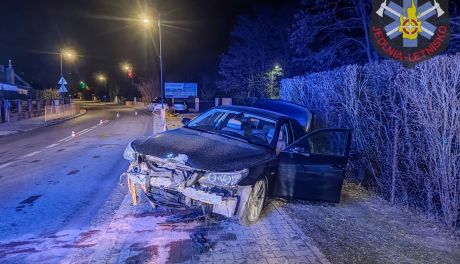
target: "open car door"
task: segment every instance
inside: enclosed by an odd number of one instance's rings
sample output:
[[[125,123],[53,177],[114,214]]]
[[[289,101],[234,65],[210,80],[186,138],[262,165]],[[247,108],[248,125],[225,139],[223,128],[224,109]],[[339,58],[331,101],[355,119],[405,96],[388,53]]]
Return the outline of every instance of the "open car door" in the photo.
[[[322,129],[311,132],[290,145],[279,154],[278,168],[278,172],[273,189],[273,196],[318,201],[332,202],[336,203],[340,201],[341,192],[351,141],[351,130],[347,129]]]

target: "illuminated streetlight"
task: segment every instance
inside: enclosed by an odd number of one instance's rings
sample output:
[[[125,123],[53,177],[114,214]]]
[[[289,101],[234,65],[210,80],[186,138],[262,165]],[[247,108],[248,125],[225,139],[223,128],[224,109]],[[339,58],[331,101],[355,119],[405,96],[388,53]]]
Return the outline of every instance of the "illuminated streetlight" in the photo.
[[[266,91],[270,99],[271,98],[277,98],[279,95],[279,89],[277,81],[283,74],[283,70],[277,63],[272,70],[267,73],[268,81],[267,87]]]
[[[104,84],[104,93],[107,93],[107,77],[103,74],[100,74],[96,75],[97,82],[98,81]]]
[[[130,72],[128,71],[132,70],[132,66],[128,63],[123,63],[122,66],[122,70],[126,72]]]
[[[163,84],[163,54],[161,44],[161,16],[159,12],[158,14],[157,20],[158,32],[159,43],[160,57],[159,55],[160,63],[160,78],[161,98],[161,102],[163,106],[164,97]],[[149,26],[152,24],[152,20],[149,19],[145,17],[139,19],[146,25]]]
[[[60,63],[61,73],[61,77],[63,77],[63,61],[64,59],[70,61],[71,61],[75,60],[76,56],[74,51],[70,49],[62,49],[60,52]]]
[[[163,108],[164,106],[164,102],[163,73],[163,68],[162,49],[162,41],[161,22],[161,17],[160,13],[158,13],[157,22],[159,38],[159,50],[160,70],[160,81],[161,97],[161,101]],[[140,19],[145,25],[149,26],[152,24],[150,19],[144,17]]]
[[[98,74],[97,76],[97,80],[103,82],[107,81],[106,80],[106,76],[102,74]]]
[[[65,84],[63,76],[63,59],[65,59],[69,61],[73,61],[74,60],[76,56],[74,51],[70,49],[61,49],[60,52],[60,66],[61,78],[59,82],[60,85],[61,83],[61,88],[65,88]],[[62,104],[66,103],[65,102],[64,98],[66,90],[66,89],[62,90],[61,91]],[[62,80],[62,84],[61,82]]]

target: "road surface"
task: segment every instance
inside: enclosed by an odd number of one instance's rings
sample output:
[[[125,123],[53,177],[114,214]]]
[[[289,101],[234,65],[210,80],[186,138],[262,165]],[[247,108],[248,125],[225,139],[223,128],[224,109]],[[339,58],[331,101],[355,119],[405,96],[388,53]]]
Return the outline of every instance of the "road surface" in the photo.
[[[237,262],[258,263],[328,263],[325,258],[284,212],[280,203],[272,203],[265,211],[265,215],[255,226],[243,227],[233,220],[201,221],[162,225],[168,217],[186,214],[186,212],[152,208],[146,200],[141,200],[139,206],[133,206],[125,186],[119,186],[119,176],[129,165],[121,156],[127,144],[134,138],[152,133],[152,114],[139,110],[136,116],[135,109],[113,105],[93,103],[81,106],[89,109],[85,115],[59,124],[15,135],[0,138],[0,263],[198,263],[233,263]],[[213,250],[200,253],[200,244],[192,239],[193,234],[204,234]]]

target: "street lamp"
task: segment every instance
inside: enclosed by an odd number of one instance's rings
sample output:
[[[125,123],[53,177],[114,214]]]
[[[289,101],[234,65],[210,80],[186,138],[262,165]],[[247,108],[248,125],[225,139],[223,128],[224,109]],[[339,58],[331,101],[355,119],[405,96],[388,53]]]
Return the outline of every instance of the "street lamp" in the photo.
[[[65,88],[65,84],[63,76],[63,60],[65,59],[69,61],[73,61],[74,60],[76,56],[74,51],[70,49],[61,49],[60,54],[60,66],[61,78],[59,82],[62,86],[60,86]],[[61,91],[61,96],[62,104],[66,103],[65,102],[64,96],[67,89],[63,90],[65,91]]]
[[[74,60],[76,56],[74,51],[69,49],[62,49],[60,53],[60,63],[61,77],[63,77],[63,61],[64,59],[69,61],[73,61]]]
[[[103,74],[98,74],[96,77],[96,78],[98,81],[103,83],[104,85],[104,92],[107,93],[107,77]]]
[[[161,23],[161,16],[158,12],[157,23],[159,34],[159,50],[160,70],[160,80],[161,98],[162,106],[164,109],[164,99],[163,70],[162,48],[162,42]],[[146,26],[150,26],[151,25],[151,21],[149,18],[143,17],[145,18],[141,18],[141,20]]]
[[[276,83],[277,79],[283,75],[283,70],[277,63],[272,70],[267,73],[268,81],[267,94],[268,92],[269,97],[273,99],[274,98],[279,94],[279,88],[278,88]]]
[[[127,63],[123,63],[122,66],[122,70],[127,73],[129,79],[130,78],[131,80],[131,89],[133,89],[133,66],[131,64]]]
[[[132,70],[132,66],[131,65],[127,63],[123,63],[122,66],[122,70],[126,72],[130,72],[128,71]]]

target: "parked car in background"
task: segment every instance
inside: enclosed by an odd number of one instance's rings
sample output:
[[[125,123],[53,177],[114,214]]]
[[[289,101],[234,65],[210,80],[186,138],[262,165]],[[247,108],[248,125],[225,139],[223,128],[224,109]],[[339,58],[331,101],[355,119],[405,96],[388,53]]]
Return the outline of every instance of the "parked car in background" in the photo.
[[[188,107],[186,103],[182,101],[177,101],[173,103],[173,108],[175,112],[181,113],[188,112]]]
[[[322,129],[311,132],[312,115],[309,110],[303,107],[282,101],[268,101],[255,107],[237,106],[222,106],[213,108],[191,120],[183,119],[184,127],[163,132],[153,136],[135,140],[128,145],[123,156],[131,162],[126,175],[131,183],[139,184],[154,206],[192,207],[200,206],[209,211],[229,217],[238,217],[244,225],[257,221],[264,206],[270,197],[279,197],[332,202],[339,202],[350,147],[351,133],[349,129]],[[136,188],[129,188],[134,193]]]
[[[148,111],[150,111],[151,112],[160,110],[164,105],[165,110],[168,110],[169,108],[168,104],[167,103],[165,99],[162,104],[162,98],[160,97],[155,97],[147,107]]]

